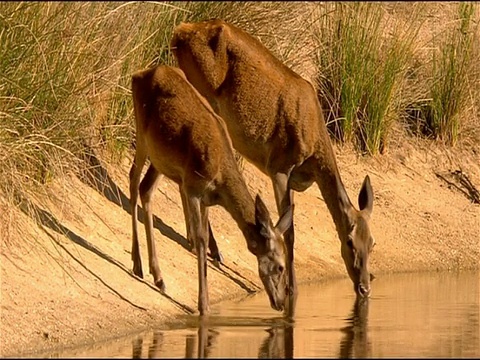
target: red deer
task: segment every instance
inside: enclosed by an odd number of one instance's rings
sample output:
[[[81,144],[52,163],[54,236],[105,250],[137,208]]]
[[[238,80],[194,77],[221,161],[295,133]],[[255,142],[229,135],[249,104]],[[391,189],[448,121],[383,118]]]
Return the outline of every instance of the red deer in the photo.
[[[373,205],[373,192],[368,175],[364,179],[358,198],[359,211],[353,206],[343,185],[315,89],[312,85],[281,62],[259,41],[241,29],[221,20],[216,19],[195,23],[182,23],[174,29],[171,46],[179,65],[192,85],[209,101],[213,108],[225,121],[234,147],[243,156],[271,178],[273,185],[278,212],[282,214],[294,203],[293,191],[304,191],[316,181],[335,224],[341,244],[341,254],[356,292],[362,296],[369,296],[371,276],[368,270],[369,256],[375,243],[370,231],[369,223]],[[289,298],[294,301],[297,293],[294,266],[294,222],[284,234],[288,256],[287,267],[290,292]]]
[[[224,207],[237,223],[247,242],[248,249],[258,259],[258,271],[273,308],[279,311],[283,310],[286,296],[286,250],[282,235],[290,225],[293,217],[293,207],[289,207],[274,226],[267,209],[259,195],[253,199],[237,166],[230,138],[223,120],[216,114],[208,103],[187,80],[181,69],[166,66],[160,66],[135,73],[132,77],[132,89],[136,126],[136,152],[130,172],[130,201],[132,209],[132,249],[133,271],[138,277],[143,277],[139,248],[137,222],[137,200],[139,192],[145,214],[145,225],[149,259],[149,269],[157,286],[164,291],[164,281],[158,264],[153,232],[152,197],[162,174],[178,184],[182,195],[186,221],[197,250],[199,292],[198,297],[198,309],[201,316],[209,312],[207,280],[207,246],[209,237],[208,206],[219,205]],[[140,183],[141,172],[148,157],[151,163],[144,177]]]

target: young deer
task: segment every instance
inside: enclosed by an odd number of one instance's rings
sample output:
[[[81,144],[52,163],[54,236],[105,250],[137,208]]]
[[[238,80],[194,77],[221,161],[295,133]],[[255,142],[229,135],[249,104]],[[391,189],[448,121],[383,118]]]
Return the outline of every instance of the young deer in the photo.
[[[352,205],[341,179],[316,92],[312,85],[281,62],[258,40],[242,30],[221,20],[217,19],[195,23],[182,23],[175,28],[171,44],[179,65],[192,85],[209,101],[213,108],[224,120],[236,150],[271,178],[278,210],[280,214],[294,204],[293,191],[305,191],[313,182],[317,183],[335,224],[341,243],[341,253],[348,273],[354,284],[355,291],[362,296],[369,296],[371,275],[368,270],[369,255],[374,244],[369,225],[373,204],[373,192],[368,175],[364,179],[358,198],[359,211]],[[289,298],[295,301],[296,285],[294,269],[294,222],[284,235],[288,256],[287,266],[289,287],[291,292]]]
[[[149,268],[155,283],[162,291],[166,290],[158,263],[153,233],[152,202],[153,193],[162,174],[176,182],[182,194],[186,220],[196,247],[198,266],[198,309],[201,316],[209,312],[207,281],[207,247],[209,236],[208,207],[219,204],[224,207],[231,215],[246,238],[248,249],[258,259],[258,271],[273,308],[280,311],[284,308],[287,286],[285,276],[286,250],[282,235],[290,225],[293,217],[293,207],[289,207],[274,227],[267,208],[258,195],[253,199],[236,164],[230,139],[223,121],[188,81],[180,69],[167,66],[159,66],[135,73],[132,77],[132,88],[136,125],[136,153],[130,172],[130,200],[132,208],[132,249],[133,271],[138,277],[143,277],[139,248],[137,222],[137,199],[139,190],[143,208],[146,213],[145,225],[149,259]],[[140,175],[148,156],[151,164],[140,184]]]

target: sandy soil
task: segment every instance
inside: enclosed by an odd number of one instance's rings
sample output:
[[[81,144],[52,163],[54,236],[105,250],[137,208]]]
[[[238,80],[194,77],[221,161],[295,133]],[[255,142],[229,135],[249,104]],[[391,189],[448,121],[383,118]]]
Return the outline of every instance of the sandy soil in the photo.
[[[160,264],[167,284],[167,296],[161,295],[153,285],[151,275],[142,281],[131,274],[131,220],[128,203],[128,172],[131,162],[127,158],[121,167],[98,167],[92,182],[81,176],[72,175],[51,185],[56,197],[38,197],[35,208],[41,215],[41,224],[36,225],[27,211],[0,208],[2,245],[1,258],[1,353],[3,357],[25,355],[30,352],[83,344],[148,329],[171,320],[189,309],[196,309],[197,293],[196,259],[186,248],[183,214],[177,186],[168,180],[162,181],[155,196],[156,238],[160,255]],[[375,194],[374,211],[371,225],[377,244],[371,259],[371,270],[377,277],[388,272],[473,269],[479,267],[480,206],[470,202],[465,194],[438,177],[436,172],[453,181],[448,172],[461,168],[478,187],[480,183],[480,152],[478,148],[447,151],[428,142],[405,140],[392,145],[388,154],[371,158],[359,157],[349,149],[336,148],[340,171],[349,194],[354,204],[365,174],[370,175]],[[296,194],[296,265],[298,281],[302,283],[347,276],[340,254],[340,244],[331,219],[317,187],[313,186],[305,192]],[[209,264],[210,301],[215,302],[244,295],[261,287],[254,256],[248,253],[244,239],[229,214],[221,208],[215,207],[210,211],[212,225],[226,262],[221,271]],[[270,210],[276,214],[271,184],[265,176],[246,162],[244,174],[252,194],[260,191]],[[144,273],[148,274],[146,245],[141,225],[141,245]]]

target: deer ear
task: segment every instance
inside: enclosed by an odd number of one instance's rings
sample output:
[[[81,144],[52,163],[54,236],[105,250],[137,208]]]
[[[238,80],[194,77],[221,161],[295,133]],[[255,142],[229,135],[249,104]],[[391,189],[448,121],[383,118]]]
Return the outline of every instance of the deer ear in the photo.
[[[227,29],[225,24],[221,24],[212,29],[209,35],[208,42],[208,46],[211,50],[211,54],[213,54],[213,58],[210,60],[214,62],[208,65],[208,71],[210,71],[210,77],[208,80],[213,88],[213,89],[217,89],[221,85],[225,79],[228,68],[227,45],[227,38],[226,34],[228,29]]]
[[[370,185],[370,180],[368,175],[366,175],[361,188],[358,199],[359,207],[360,210],[364,210],[370,215],[373,209],[373,190],[371,184]]]
[[[210,32],[209,36],[208,45],[214,53],[224,50],[225,46],[225,25],[221,24],[221,25],[214,27]]]
[[[293,219],[293,213],[294,205],[290,205],[280,218],[275,226],[276,229],[282,234],[292,225]]]

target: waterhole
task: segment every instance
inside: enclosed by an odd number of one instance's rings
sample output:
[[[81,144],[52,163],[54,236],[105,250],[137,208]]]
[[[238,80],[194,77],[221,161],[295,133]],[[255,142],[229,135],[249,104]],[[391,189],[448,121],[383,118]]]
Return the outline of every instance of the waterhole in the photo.
[[[210,316],[201,322],[197,316],[184,316],[174,325],[80,348],[57,351],[40,355],[46,357],[191,358],[220,357],[225,358],[241,357],[258,358],[293,358],[317,357],[339,358],[424,357],[441,358],[480,357],[479,326],[479,272],[438,272],[380,275],[372,283],[372,295],[368,301],[357,301],[349,279],[340,279],[316,284],[300,286],[294,319],[289,320],[270,308],[266,295],[261,293],[236,301],[226,302],[212,306]]]

